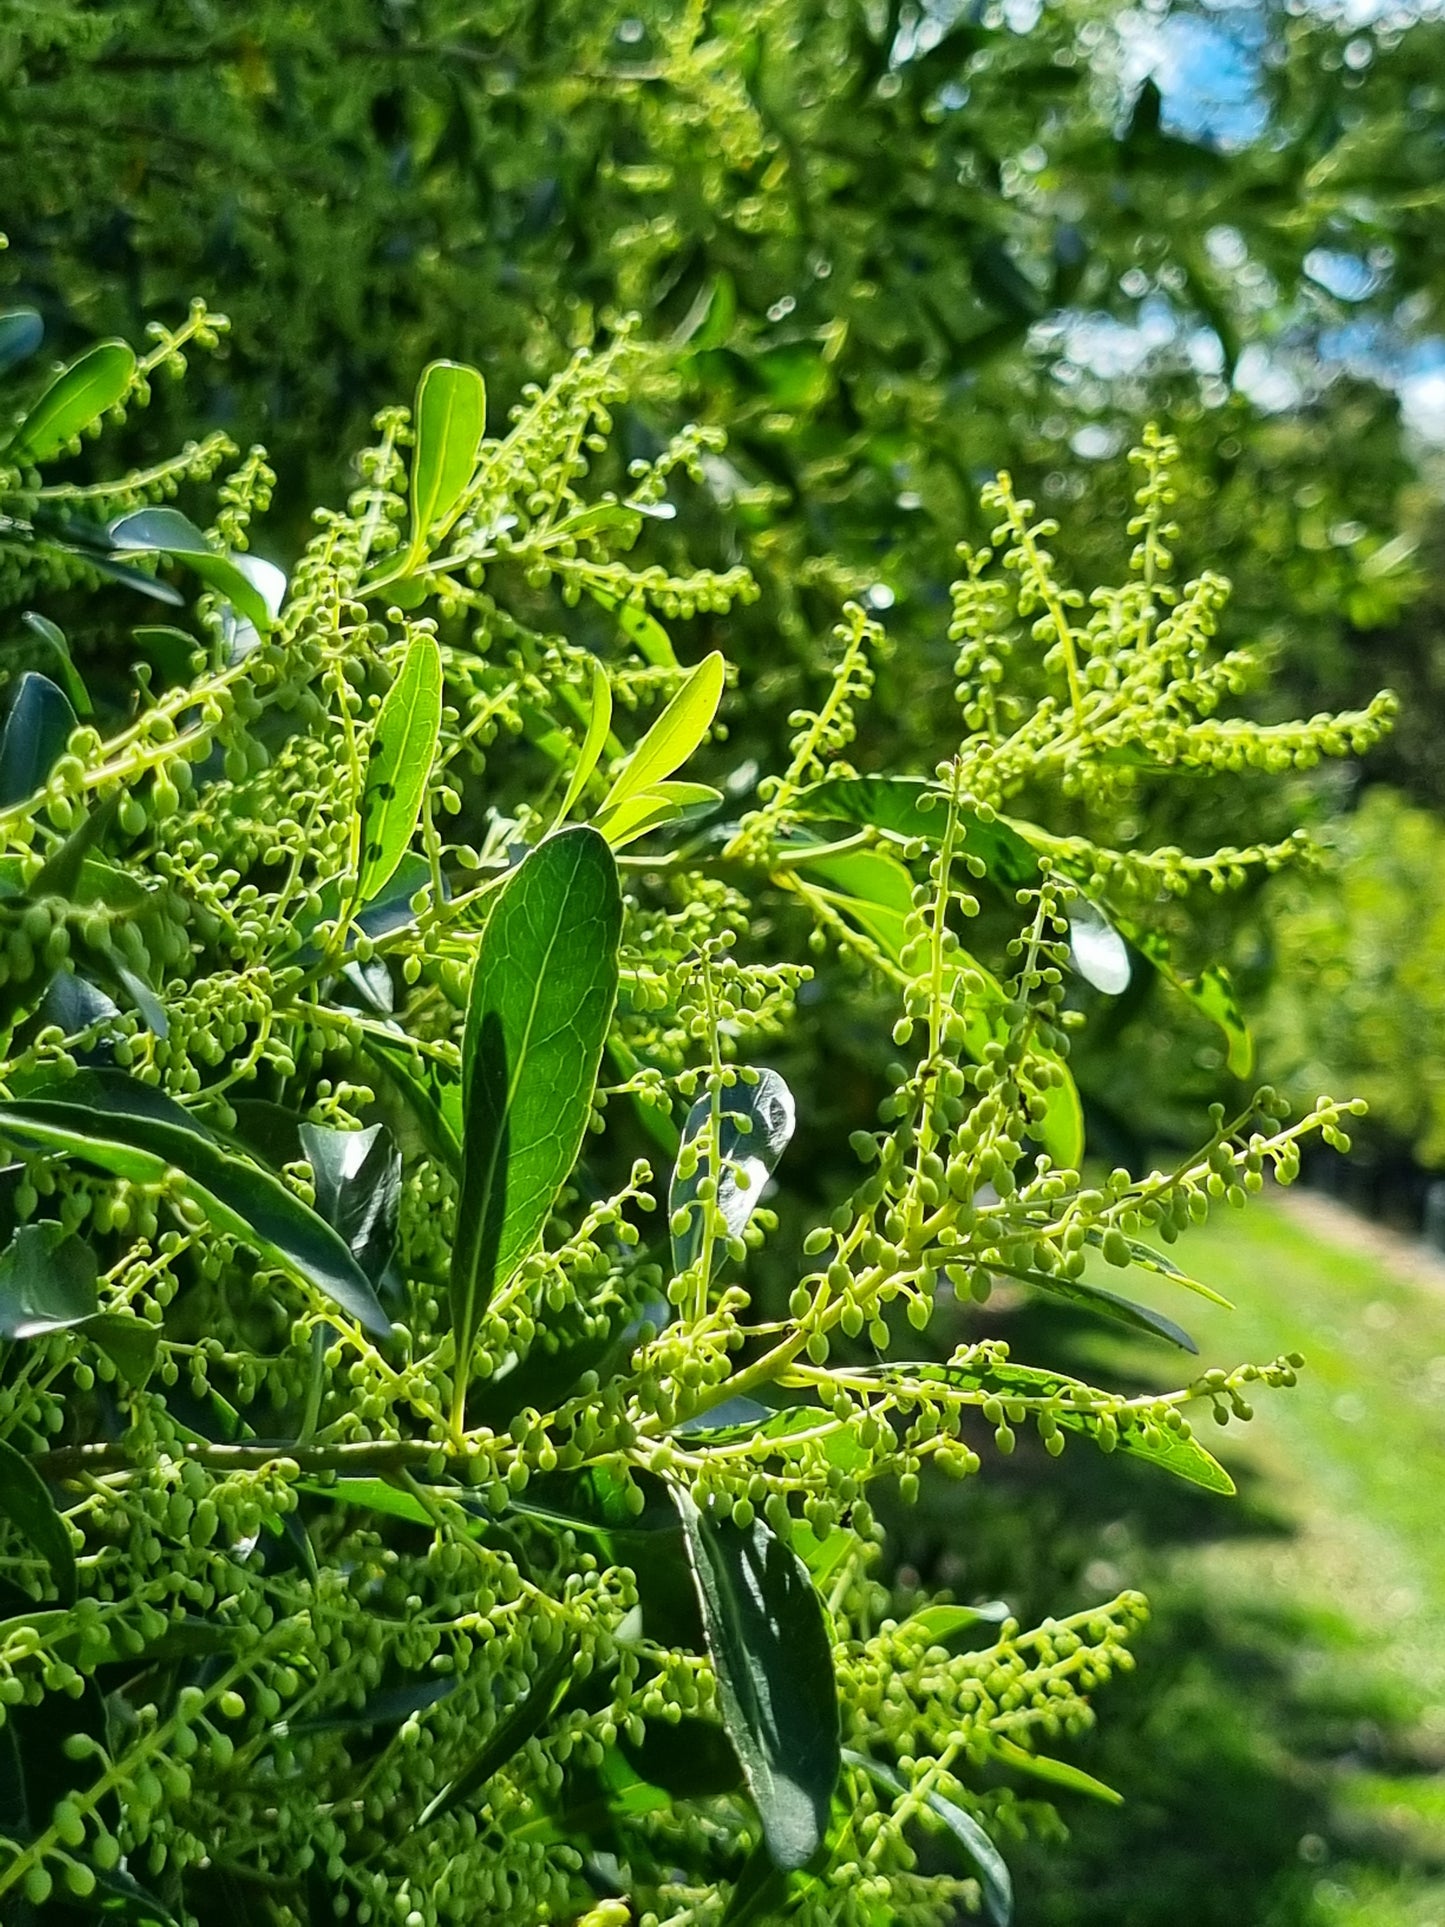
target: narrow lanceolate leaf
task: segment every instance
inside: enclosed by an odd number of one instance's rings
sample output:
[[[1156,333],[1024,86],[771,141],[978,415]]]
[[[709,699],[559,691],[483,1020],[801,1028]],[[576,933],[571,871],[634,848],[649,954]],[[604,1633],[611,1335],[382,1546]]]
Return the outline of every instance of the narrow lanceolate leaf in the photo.
[[[786,1082],[773,1070],[763,1069],[754,1084],[741,1082],[718,1094],[717,1144],[719,1164],[716,1204],[726,1222],[728,1236],[740,1238],[761,1199],[763,1189],[793,1134],[796,1108]],[[684,1129],[682,1147],[695,1146],[700,1154],[690,1175],[684,1178],[675,1167],[669,1197],[674,1273],[682,1273],[697,1261],[704,1242],[703,1209],[695,1203],[699,1186],[712,1175],[709,1148],[713,1110],[713,1096],[705,1095],[692,1106]],[[676,1228],[678,1213],[685,1210],[688,1216],[680,1229]]]
[[[486,926],[471,987],[463,1044],[463,1169],[451,1274],[452,1312],[460,1403],[478,1326],[495,1289],[506,1282],[539,1240],[558,1193],[573,1168],[582,1142],[617,991],[621,901],[615,861],[603,838],[589,827],[574,827],[550,837],[524,859],[499,894]]]
[[[602,827],[610,846],[615,850],[625,847],[655,829],[702,819],[711,814],[722,800],[721,792],[711,786],[687,781],[663,781],[628,798],[619,809],[608,812]]]
[[[428,1151],[457,1176],[462,1169],[462,1108],[460,1083],[454,1071],[423,1050],[397,1026],[348,1013],[361,1034],[364,1048],[381,1066],[416,1121]]]
[[[415,832],[436,751],[442,713],[443,675],[440,652],[433,636],[423,633],[413,637],[396,679],[381,705],[376,718],[360,806],[360,850],[354,900],[367,903],[381,891],[396,872]]]
[[[1131,972],[1127,948],[1120,934],[1096,905],[1082,897],[1074,903],[1068,913],[1071,960],[1079,975],[1094,988],[1108,995],[1119,995],[1129,986]]]
[[[885,1379],[891,1374],[1009,1398],[1047,1399],[1059,1429],[1089,1437],[1106,1448],[1142,1458],[1188,1482],[1228,1497],[1237,1490],[1229,1474],[1187,1429],[1154,1424],[1135,1411],[1113,1412],[1110,1428],[1090,1405],[1094,1395],[1086,1384],[1066,1375],[1001,1359],[955,1365],[920,1363],[866,1369],[869,1376]]]
[[[133,350],[124,341],[112,340],[96,344],[54,378],[24,418],[5,451],[12,462],[30,465],[49,460],[121,401],[130,390],[137,365]]]
[[[774,1865],[785,1871],[804,1867],[826,1835],[831,1799],[840,1768],[839,1715],[832,1654],[822,1603],[802,1562],[759,1516],[747,1528],[702,1513],[685,1488],[673,1487],[709,1651],[716,1672],[722,1719],[755,1803]]]
[[[936,1791],[924,1793],[923,1802],[943,1823],[977,1870],[985,1911],[994,1927],[1010,1927],[1013,1901],[1011,1880],[1006,1866],[988,1834],[972,1815]],[[866,1773],[870,1778],[896,1796],[905,1797],[910,1789],[898,1773],[859,1753],[848,1750],[842,1755],[848,1764]]]
[[[478,453],[485,430],[486,394],[484,379],[476,369],[448,361],[430,363],[420,377],[414,407],[415,442],[411,480],[412,554],[420,559],[433,535],[443,534],[458,509],[475,472]]]
[[[25,627],[49,649],[55,660],[68,696],[78,715],[90,716],[94,710],[86,686],[75,667],[67,636],[55,623],[36,611],[26,611],[21,619]]]
[[[56,1508],[49,1491],[33,1465],[8,1443],[0,1440],[0,1510],[47,1563],[63,1606],[73,1605],[77,1594],[76,1558],[69,1533]]]
[[[18,1143],[72,1158],[135,1183],[175,1185],[218,1228],[250,1247],[267,1263],[323,1294],[379,1338],[389,1336],[389,1323],[366,1276],[338,1234],[269,1172],[227,1152],[200,1124],[172,1101],[120,1074],[88,1073],[37,1097],[0,1102],[0,1132]]]
[[[619,810],[629,799],[667,779],[686,762],[702,742],[716,715],[725,682],[725,662],[720,652],[712,652],[689,675],[617,775],[596,822],[605,835],[608,814]]]
[[[0,740],[0,809],[8,809],[27,800],[43,787],[77,723],[75,712],[65,694],[56,684],[34,670],[21,676]]]
[[[180,560],[223,598],[262,635],[270,631],[279,602],[273,585],[281,573],[272,567],[261,568],[253,557],[229,555],[213,548],[202,533],[185,515],[170,507],[140,509],[117,518],[108,528],[111,541],[117,551],[165,555]]]
[[[1199,1347],[1189,1334],[1173,1320],[1152,1308],[1127,1299],[1093,1283],[1059,1274],[997,1266],[1001,1275],[1125,1326],[1152,1334],[1196,1356]]]
[[[990,1737],[990,1751],[999,1762],[1047,1783],[1115,1806],[1123,1804],[1123,1796],[1113,1788],[1071,1763],[1031,1752],[994,1732]]]
[[[601,757],[611,725],[612,711],[612,698],[609,678],[602,664],[594,659],[591,665],[592,683],[588,725],[565,795],[556,817],[558,826],[566,820],[593,774]]]
[[[494,1776],[546,1722],[565,1693],[575,1662],[575,1654],[566,1648],[542,1670],[520,1701],[499,1721],[490,1738],[464,1772],[440,1790],[422,1812],[416,1824],[423,1825],[482,1790]]]

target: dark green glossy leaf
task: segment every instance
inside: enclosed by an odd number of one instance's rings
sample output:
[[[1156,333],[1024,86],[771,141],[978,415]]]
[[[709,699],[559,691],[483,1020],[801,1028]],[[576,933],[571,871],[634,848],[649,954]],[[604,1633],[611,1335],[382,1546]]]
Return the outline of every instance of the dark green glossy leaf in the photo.
[[[380,1066],[415,1117],[430,1153],[456,1174],[462,1168],[462,1102],[460,1078],[432,1054],[424,1051],[399,1029],[382,1022],[359,1017],[355,1021],[366,1051]]]
[[[420,1815],[417,1825],[422,1826],[475,1794],[541,1729],[562,1698],[572,1674],[575,1654],[566,1648],[544,1667],[521,1700],[500,1719],[493,1734],[464,1772],[437,1793]]]
[[[77,714],[89,717],[93,712],[93,706],[84,682],[75,667],[68,639],[57,625],[36,611],[26,611],[21,618],[23,625],[50,650],[55,659],[69,699]]]
[[[43,1480],[32,1464],[7,1442],[0,1440],[0,1510],[48,1564],[62,1605],[72,1606],[77,1596],[76,1558],[69,1533]]]
[[[996,1927],[1009,1927],[1013,1907],[1012,1883],[1006,1866],[986,1831],[972,1815],[936,1791],[924,1794],[924,1804],[941,1819],[977,1871],[986,1914]],[[897,1773],[878,1762],[851,1750],[845,1750],[843,1757],[849,1765],[859,1769],[892,1794],[903,1798],[910,1792],[906,1783]]]
[[[740,1237],[760,1202],[764,1188],[793,1134],[796,1108],[787,1085],[775,1071],[763,1069],[751,1085],[743,1080],[718,1094],[717,1140],[719,1167],[716,1201],[731,1237]],[[683,1210],[689,1212],[683,1229],[671,1229],[673,1272],[683,1272],[697,1262],[704,1244],[703,1208],[694,1206],[699,1185],[712,1176],[707,1151],[714,1099],[706,1094],[693,1105],[683,1130],[683,1149],[697,1143],[702,1153],[691,1176],[683,1179],[674,1168],[668,1203],[670,1220]]]
[[[126,1381],[138,1389],[143,1388],[155,1367],[161,1336],[160,1328],[145,1319],[127,1312],[102,1312],[86,1322],[83,1328],[86,1337],[108,1356]]]
[[[338,1234],[270,1173],[227,1152],[193,1117],[156,1092],[116,1073],[91,1072],[43,1096],[0,1103],[0,1130],[24,1143],[78,1159],[104,1171],[140,1183],[163,1183],[179,1171],[185,1192],[210,1221],[257,1252],[266,1261],[330,1299],[378,1337],[389,1336],[389,1324],[367,1278]]]
[[[83,1905],[108,1920],[125,1923],[127,1927],[181,1927],[177,1917],[129,1874],[120,1868],[102,1869],[91,1865],[96,1884],[93,1892]]]
[[[357,902],[371,902],[393,878],[415,832],[435,756],[442,712],[443,678],[440,650],[429,632],[414,636],[397,676],[380,707],[374,727],[360,805],[360,856],[355,891]]]
[[[838,1708],[831,1647],[820,1598],[799,1559],[759,1516],[746,1528],[703,1514],[684,1488],[671,1489],[682,1524],[710,1657],[716,1670],[722,1719],[757,1807],[774,1864],[785,1871],[803,1867],[823,1841],[840,1764]]]
[[[707,1721],[685,1716],[675,1723],[664,1720],[648,1720],[640,1746],[625,1738],[621,1741],[628,1760],[642,1778],[680,1799],[712,1798],[739,1789],[743,1783],[738,1758],[723,1729]]]
[[[188,682],[193,672],[193,657],[201,646],[195,637],[180,629],[166,625],[143,625],[132,629],[133,639],[142,652],[169,683],[178,684]]]
[[[0,313],[0,375],[5,373],[37,351],[44,339],[44,323],[38,312],[27,307]]]
[[[430,540],[445,533],[460,506],[474,474],[485,428],[486,394],[484,379],[476,369],[448,361],[434,361],[421,373],[414,405],[415,442],[411,480],[412,554],[416,560],[425,554]]]
[[[270,630],[274,617],[273,601],[251,567],[252,557],[225,554],[212,547],[201,531],[180,512],[167,506],[137,510],[116,519],[108,528],[113,545],[119,551],[162,554],[182,561],[263,635]]]
[[[1199,1348],[1190,1335],[1166,1315],[1084,1280],[1033,1270],[994,1266],[999,1274],[1119,1324],[1157,1336],[1187,1352],[1197,1355]]]
[[[353,1133],[302,1123],[298,1135],[313,1172],[316,1211],[341,1236],[363,1273],[374,1284],[379,1283],[395,1252],[402,1177],[402,1159],[385,1128],[379,1124]]]
[[[49,460],[125,398],[135,377],[136,359],[133,350],[124,341],[112,340],[96,344],[58,374],[30,409],[4,451],[13,463],[31,465]]]
[[[26,671],[19,680],[0,741],[0,809],[9,809],[29,799],[43,787],[78,721],[70,702],[57,685],[36,671]]]
[[[369,1694],[361,1707],[305,1719],[291,1726],[289,1730],[295,1734],[368,1729],[380,1726],[395,1726],[438,1703],[455,1691],[458,1682],[455,1677],[437,1678],[379,1689]]]
[[[528,855],[499,892],[484,933],[470,991],[463,1045],[464,1159],[451,1273],[451,1302],[459,1387],[464,1387],[477,1327],[491,1297],[535,1246],[581,1147],[617,990],[621,903],[615,860],[596,830],[577,826],[559,832]]]
[[[26,1340],[83,1324],[97,1313],[97,1265],[91,1249],[56,1221],[20,1226],[0,1259],[0,1339]]]

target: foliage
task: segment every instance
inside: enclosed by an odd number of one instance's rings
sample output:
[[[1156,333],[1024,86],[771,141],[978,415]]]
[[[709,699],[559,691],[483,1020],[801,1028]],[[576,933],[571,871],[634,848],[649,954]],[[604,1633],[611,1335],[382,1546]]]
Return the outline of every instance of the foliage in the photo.
[[[1294,1092],[1317,1085],[1325,1067],[1342,1070],[1371,1107],[1371,1124],[1409,1146],[1427,1167],[1445,1164],[1445,1010],[1440,977],[1442,878],[1445,873],[1445,837],[1438,817],[1384,788],[1370,788],[1355,811],[1331,825],[1329,865],[1307,890],[1284,883],[1267,898],[1267,931],[1279,968],[1263,1017],[1272,1061]]]
[[[139,1921],[496,1920],[655,1921],[943,1922],[962,1904],[1008,1917],[1007,1845],[1048,1819],[1032,1783],[1088,1785],[1051,1758],[1127,1654],[1137,1595],[1033,1626],[943,1597],[900,1611],[883,1583],[876,1496],[914,1503],[924,1469],[967,1480],[1032,1427],[1051,1459],[1073,1441],[1227,1493],[1189,1415],[1248,1413],[1251,1387],[1292,1381],[1292,1357],[1132,1395],[1023,1362],[969,1323],[997,1276],[1193,1351],[1174,1321],[1101,1285],[1101,1266],[1206,1294],[1159,1247],[1297,1164],[1306,1137],[1343,1145],[1345,1108],[1325,1100],[1298,1121],[1264,1088],[1172,1171],[1089,1177],[1069,1043],[1134,951],[1245,1050],[1229,979],[1179,967],[1160,907],[1277,868],[1297,846],[1104,848],[1066,826],[1079,791],[1128,797],[1158,769],[1282,771],[1369,747],[1390,709],[1262,727],[1225,714],[1252,663],[1212,647],[1226,592],[1217,576],[1172,586],[1172,443],[1146,439],[1127,579],[1083,598],[1050,559],[1054,528],[1002,478],[985,492],[991,547],[967,551],[951,605],[959,710],[954,751],[925,784],[865,786],[845,759],[884,638],[861,607],[844,610],[830,686],[792,721],[787,766],[761,780],[721,751],[722,660],[679,667],[665,625],[700,609],[720,619],[754,592],[743,570],[673,572],[629,559],[674,484],[721,452],[715,434],[689,429],[610,493],[588,480],[642,362],[626,336],[522,397],[505,428],[484,436],[479,377],[429,369],[416,411],[386,410],[345,510],[326,511],[288,583],[249,553],[272,479],[259,451],[227,470],[204,532],[165,499],[232,459],[219,437],[119,482],[57,483],[34,463],[37,412],[76,439],[182,356],[171,335],[115,389],[63,371],[14,427],[0,471],[7,592],[25,603],[80,584],[108,598],[111,660],[40,771],[20,727],[0,745],[35,787],[4,804],[1,1126],[13,1238],[3,1262],[0,1900],[16,1922],[99,1908]],[[771,1170],[785,1187],[795,1103],[771,1068],[817,957],[837,948],[867,1010],[892,1005],[890,1086],[841,1191],[794,1244],[760,1194]],[[203,584],[193,620],[121,639],[126,598]],[[765,1255],[790,1281],[776,1316],[746,1282]],[[205,344],[220,324],[197,309],[185,338]]]
[[[948,677],[935,621],[960,533],[979,539],[977,483],[1006,464],[1052,509],[1070,504],[1066,538],[1094,574],[1118,545],[1107,502],[1135,423],[1153,413],[1190,434],[1196,479],[1187,570],[1227,567],[1249,623],[1338,699],[1355,632],[1391,618],[1416,584],[1395,524],[1410,469],[1389,380],[1412,343],[1439,333],[1445,273],[1436,210],[1441,22],[1386,12],[1368,27],[1327,7],[917,6],[903,0],[627,0],[485,0],[344,0],[319,11],[263,0],[245,14],[160,0],[59,1],[0,21],[12,292],[44,314],[62,350],[182,307],[195,287],[226,287],[237,329],[208,408],[239,440],[266,439],[295,513],[351,484],[337,462],[359,439],[372,395],[408,391],[428,356],[460,354],[484,367],[504,407],[619,310],[643,314],[647,338],[676,344],[688,411],[729,431],[731,449],[677,505],[707,544],[742,543],[767,595],[765,624],[738,626],[756,675],[789,679],[777,713],[804,696],[812,640],[843,592],[894,597],[910,649],[874,712],[924,769],[949,750],[926,733]],[[1203,109],[1180,72],[1240,74],[1235,111]],[[629,454],[656,446],[656,408],[628,416]]]

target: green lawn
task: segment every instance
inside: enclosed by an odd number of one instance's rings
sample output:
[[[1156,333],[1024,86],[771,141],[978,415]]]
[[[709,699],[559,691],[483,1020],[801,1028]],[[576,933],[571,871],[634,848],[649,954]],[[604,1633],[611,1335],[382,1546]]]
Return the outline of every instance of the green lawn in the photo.
[[[1028,1854],[1019,1864],[1019,1927],[1445,1927],[1445,1284],[1399,1270],[1299,1221],[1278,1203],[1262,1202],[1240,1218],[1231,1213],[1184,1242],[1173,1255],[1236,1302],[1232,1314],[1176,1293],[1167,1308],[1194,1332],[1206,1362],[1226,1365],[1298,1348],[1309,1362],[1296,1390],[1259,1396],[1255,1421],[1208,1439],[1241,1484],[1236,1501],[1218,1501],[1070,1450],[1062,1493],[1021,1483],[1041,1519],[1040,1599],[1064,1575],[1083,1598],[1129,1583],[1149,1592],[1156,1611],[1133,1678],[1100,1697],[1100,1731],[1079,1757],[1128,1796],[1123,1810],[1070,1806],[1071,1845]],[[1071,1343],[1103,1384],[1160,1374],[1161,1356],[1078,1333]],[[1033,1320],[1017,1342],[1036,1358],[1050,1326]],[[988,1569],[987,1520],[975,1572]],[[991,1500],[1001,1532],[1009,1500]]]

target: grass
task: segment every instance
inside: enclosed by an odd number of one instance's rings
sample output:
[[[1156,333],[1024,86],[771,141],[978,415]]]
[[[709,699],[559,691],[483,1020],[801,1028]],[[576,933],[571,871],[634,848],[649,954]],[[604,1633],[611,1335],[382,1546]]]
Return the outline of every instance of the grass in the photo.
[[[1173,1254],[1236,1303],[1236,1311],[1151,1295],[1194,1333],[1206,1363],[1230,1364],[1300,1349],[1309,1363],[1294,1391],[1260,1396],[1255,1422],[1207,1438],[1241,1486],[1228,1502],[1072,1448],[1043,1481],[1025,1464],[981,1506],[977,1494],[958,1500],[955,1583],[964,1598],[988,1589],[995,1555],[1023,1610],[1058,1611],[1133,1584],[1150,1594],[1155,1616],[1139,1647],[1139,1671],[1100,1696],[1100,1730],[1077,1757],[1127,1797],[1121,1810],[1069,1803],[1070,1844],[1015,1853],[1019,1927],[1445,1927],[1445,1284],[1351,1247],[1275,1202],[1201,1229]],[[1168,1380],[1169,1358],[1079,1327],[1060,1341],[1057,1316],[1038,1322],[1030,1312],[1001,1326],[1030,1360],[1087,1365],[1101,1384]],[[1036,1573],[1016,1578],[1020,1504],[1036,1518]],[[938,1545],[914,1549],[919,1565],[948,1564]]]

